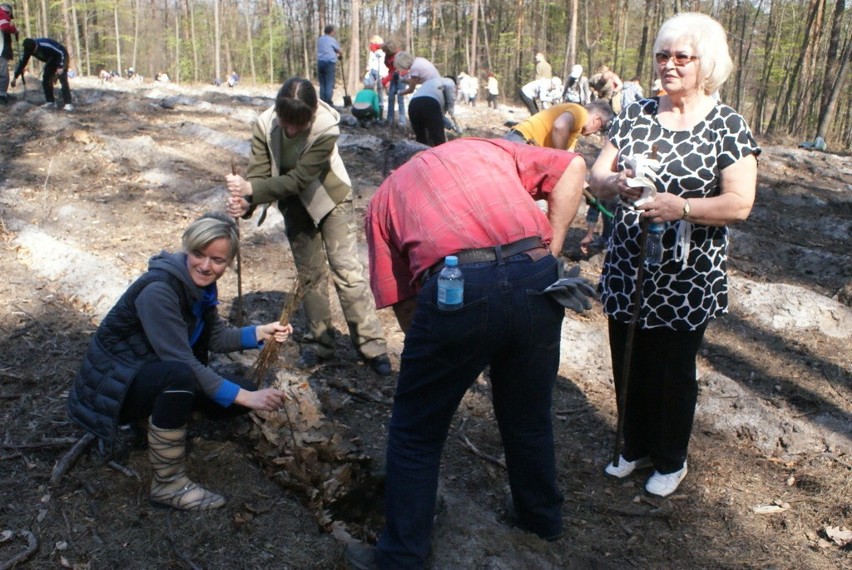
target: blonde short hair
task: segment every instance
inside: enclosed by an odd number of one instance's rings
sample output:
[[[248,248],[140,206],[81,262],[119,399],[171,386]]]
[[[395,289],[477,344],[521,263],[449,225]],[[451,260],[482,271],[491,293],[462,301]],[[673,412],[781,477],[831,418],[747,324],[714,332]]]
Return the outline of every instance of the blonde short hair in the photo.
[[[691,12],[684,12],[671,17],[662,24],[654,44],[653,51],[656,55],[665,46],[686,42],[694,51],[694,55],[698,57],[699,85],[708,95],[717,91],[730,75],[733,69],[733,64],[729,51],[726,32],[719,22],[704,14]]]
[[[203,215],[188,226],[182,235],[182,244],[185,252],[200,251],[217,239],[224,238],[229,241],[229,262],[235,258],[239,249],[239,233],[235,220],[223,213],[213,212]]]

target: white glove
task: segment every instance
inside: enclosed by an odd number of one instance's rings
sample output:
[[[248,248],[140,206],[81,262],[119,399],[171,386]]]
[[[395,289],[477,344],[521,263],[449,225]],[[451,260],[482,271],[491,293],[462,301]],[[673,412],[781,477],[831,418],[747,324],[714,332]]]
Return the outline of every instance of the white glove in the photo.
[[[633,206],[637,207],[654,198],[656,194],[656,182],[660,181],[657,173],[660,169],[662,165],[658,160],[648,158],[643,155],[632,155],[624,161],[634,171],[634,177],[626,180],[627,185],[634,188],[643,188],[643,192],[639,199],[633,202]]]

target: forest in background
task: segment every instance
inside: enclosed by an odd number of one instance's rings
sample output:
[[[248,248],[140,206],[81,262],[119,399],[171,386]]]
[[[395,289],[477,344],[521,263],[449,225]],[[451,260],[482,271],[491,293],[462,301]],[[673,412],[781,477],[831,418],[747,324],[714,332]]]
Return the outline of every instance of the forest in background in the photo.
[[[13,3],[17,27],[28,37],[53,37],[68,46],[72,69],[83,75],[97,74],[102,69],[121,71],[131,67],[148,78],[165,71],[174,81],[209,83],[235,70],[244,82],[275,85],[291,74],[314,78],[316,41],[326,23],[335,25],[346,56],[338,77],[345,76],[349,93],[356,91],[366,62],[367,38],[376,34],[434,62],[441,72],[452,76],[464,71],[481,78],[490,70],[499,78],[503,101],[514,102],[518,88],[533,77],[534,53],[544,51],[555,72],[565,78],[572,64],[581,63],[588,74],[605,63],[626,80],[637,76],[647,90],[653,77],[651,48],[661,21],[682,10],[708,13],[726,26],[735,72],[722,89],[722,99],[744,115],[756,134],[810,140],[822,135],[833,149],[852,147],[852,96],[847,86],[852,34],[847,0],[317,0],[17,0]]]

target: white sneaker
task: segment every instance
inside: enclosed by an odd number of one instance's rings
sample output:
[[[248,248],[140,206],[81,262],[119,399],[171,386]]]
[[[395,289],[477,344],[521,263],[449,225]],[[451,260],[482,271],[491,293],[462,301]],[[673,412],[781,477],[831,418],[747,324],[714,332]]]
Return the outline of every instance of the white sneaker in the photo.
[[[661,474],[655,471],[647,482],[645,488],[648,493],[661,497],[665,497],[673,493],[678,487],[680,483],[685,477],[687,473],[687,465],[685,461],[683,467],[678,471],[668,474]]]
[[[48,109],[54,109],[55,107],[55,103],[53,102],[47,102],[43,104],[42,103],[41,108]]]
[[[633,461],[628,461],[623,458],[623,456],[619,456],[619,463],[617,467],[611,462],[605,468],[605,474],[609,476],[621,479],[633,473],[636,469],[640,469],[650,467],[653,465],[651,460],[648,456],[640,458]]]
[[[64,106],[64,110],[67,112],[71,112],[75,109],[74,108],[72,104],[67,104]]]

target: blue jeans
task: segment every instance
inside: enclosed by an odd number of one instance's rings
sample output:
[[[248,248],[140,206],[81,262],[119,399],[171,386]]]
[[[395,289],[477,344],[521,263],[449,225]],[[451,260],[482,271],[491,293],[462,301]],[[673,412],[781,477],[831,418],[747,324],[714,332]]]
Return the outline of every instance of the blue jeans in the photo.
[[[375,89],[378,95],[379,99],[379,106],[380,106],[378,119],[381,120],[383,115],[385,90],[380,77],[377,69],[371,69],[370,72],[370,76],[373,81],[375,85]]]
[[[596,225],[598,220],[601,216],[601,213],[599,209],[593,206],[589,206],[585,219],[588,225],[592,226]],[[613,223],[613,219],[605,215],[603,217],[603,227],[601,237],[606,241],[608,241],[612,233]],[[617,205],[617,201],[605,201],[601,200],[601,205],[613,214]]]
[[[406,336],[389,429],[386,469],[386,525],[377,544],[377,562],[381,568],[422,568],[429,553],[441,454],[455,410],[469,387],[490,363],[493,405],[504,448],[509,480],[520,526],[545,538],[559,535],[562,529],[561,509],[563,498],[557,487],[551,410],[552,394],[559,363],[559,351],[564,308],[541,291],[557,279],[557,260],[549,254],[535,262],[523,253],[500,261],[461,265],[465,280],[463,308],[447,313],[436,308],[437,276],[431,276],[418,295],[414,319]]]
[[[336,62],[318,61],[318,77],[320,88],[319,93],[320,99],[330,105],[333,105],[332,100],[335,78]]]
[[[387,120],[389,124],[393,122],[395,113],[394,108],[394,99],[397,99],[399,115],[399,120],[403,125],[405,122],[405,116],[404,96],[399,93],[404,90],[398,77],[398,73],[394,73],[394,75],[390,82],[388,87]]]

